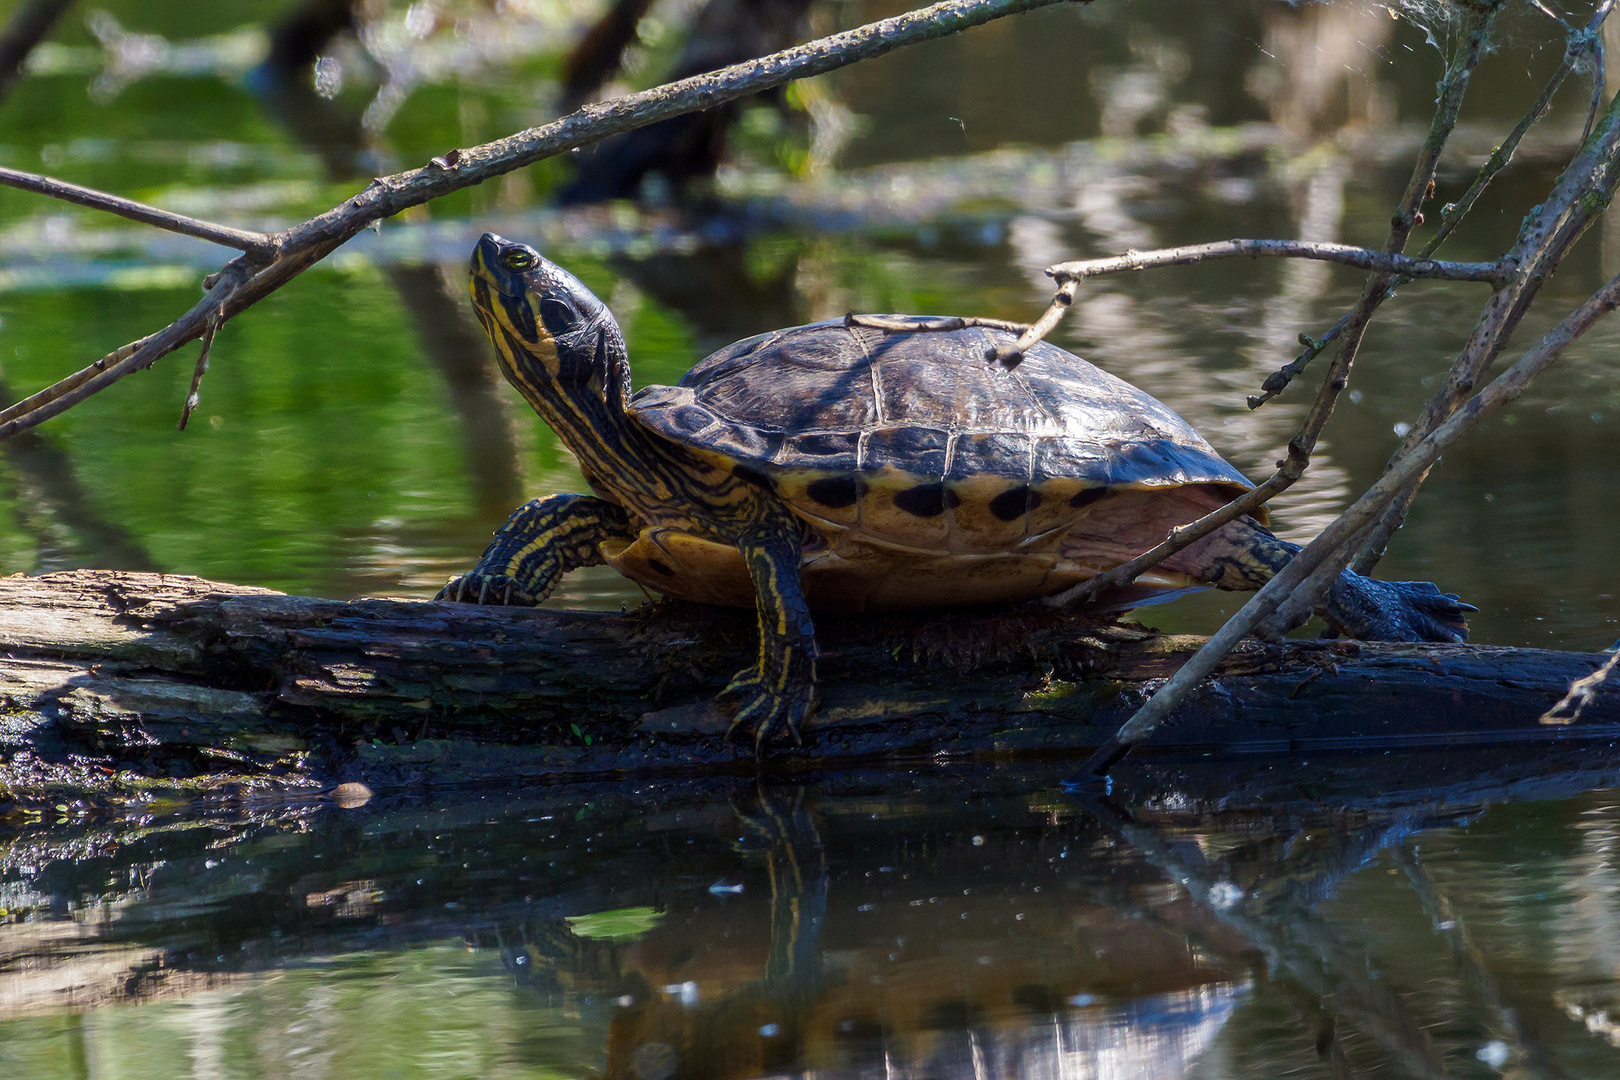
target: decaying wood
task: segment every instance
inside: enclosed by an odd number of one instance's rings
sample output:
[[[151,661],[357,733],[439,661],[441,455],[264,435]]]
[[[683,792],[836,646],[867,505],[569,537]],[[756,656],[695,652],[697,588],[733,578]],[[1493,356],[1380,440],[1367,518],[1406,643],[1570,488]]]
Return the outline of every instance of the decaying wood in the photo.
[[[0,800],[15,804],[206,798],[325,790],[349,780],[381,791],[422,784],[562,780],[672,770],[755,771],[750,750],[728,743],[711,697],[754,653],[753,613],[666,603],[627,613],[492,608],[392,600],[337,602],[178,576],[100,571],[0,578]],[[1079,755],[1096,746],[1203,642],[1029,607],[1015,611],[821,619],[823,704],[801,750],[778,746],[763,768],[789,771],[857,763]],[[1620,695],[1599,695],[1576,724],[1542,725],[1537,720],[1571,683],[1599,667],[1602,656],[1487,647],[1301,641],[1279,646],[1250,641],[1226,657],[1209,683],[1186,701],[1149,744],[1164,750],[1223,753],[1620,738]]]

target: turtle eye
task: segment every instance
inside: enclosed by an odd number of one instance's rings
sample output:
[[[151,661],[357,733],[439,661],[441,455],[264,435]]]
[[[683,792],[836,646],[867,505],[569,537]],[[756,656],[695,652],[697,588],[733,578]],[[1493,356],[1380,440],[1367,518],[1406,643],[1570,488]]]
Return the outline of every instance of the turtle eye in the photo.
[[[526,271],[536,266],[538,255],[531,249],[519,246],[511,248],[502,254],[501,261],[506,268],[515,271]]]

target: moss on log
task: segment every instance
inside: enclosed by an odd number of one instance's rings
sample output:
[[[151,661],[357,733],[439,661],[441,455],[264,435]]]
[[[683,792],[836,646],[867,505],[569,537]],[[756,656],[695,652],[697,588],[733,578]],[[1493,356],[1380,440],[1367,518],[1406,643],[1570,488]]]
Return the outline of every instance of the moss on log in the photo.
[[[753,772],[758,767],[749,750],[724,741],[725,720],[709,699],[755,650],[751,612],[662,603],[622,614],[381,600],[337,602],[171,575],[74,571],[0,580],[0,800],[21,807],[275,798],[321,792],[348,780],[379,790],[424,785],[550,780],[692,770]],[[780,744],[762,767],[787,772],[871,762],[1081,755],[1100,743],[1202,641],[1027,608],[1015,611],[821,619],[823,704],[800,749]],[[1606,691],[1576,725],[1541,726],[1539,715],[1601,656],[1487,647],[1300,641],[1281,646],[1248,641],[1154,739],[1152,749],[1203,754],[1611,739],[1620,736],[1620,694]]]

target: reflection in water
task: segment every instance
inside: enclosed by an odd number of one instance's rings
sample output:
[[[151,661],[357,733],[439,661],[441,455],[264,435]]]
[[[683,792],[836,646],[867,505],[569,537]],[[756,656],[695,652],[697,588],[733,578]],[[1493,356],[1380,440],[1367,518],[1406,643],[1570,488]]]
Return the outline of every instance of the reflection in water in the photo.
[[[1620,1059],[1609,1038],[1620,975],[1599,944],[1616,930],[1604,880],[1590,878],[1617,801],[1611,792],[1572,794],[1600,776],[1580,766],[1550,778],[1495,754],[1415,761],[1405,793],[1370,796],[1372,772],[1351,760],[1225,768],[1136,762],[1116,804],[1060,795],[1038,770],[831,775],[814,788],[735,781],[598,784],[492,797],[447,796],[346,811],[269,806],[245,819],[63,823],[20,831],[1,847],[0,1074],[51,1080],[85,1073],[74,1062],[123,1062],[122,1076],[593,1076],[648,1080],[777,1076],[999,1078],[1038,1080],[1473,1075],[1484,1052],[1528,1076],[1611,1076]],[[1230,798],[1241,772],[1263,781],[1247,806]],[[1553,797],[1486,810],[1478,798]]]

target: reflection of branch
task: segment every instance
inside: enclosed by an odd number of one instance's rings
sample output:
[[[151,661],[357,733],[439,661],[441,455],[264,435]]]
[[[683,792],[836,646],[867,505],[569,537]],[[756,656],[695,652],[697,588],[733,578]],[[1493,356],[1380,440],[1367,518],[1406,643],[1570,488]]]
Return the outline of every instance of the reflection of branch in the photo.
[[[457,302],[439,266],[391,266],[386,272],[416,330],[424,354],[443,378],[450,407],[460,421],[468,480],[478,513],[484,517],[505,516],[522,497],[518,464],[520,457],[511,420],[503,405],[501,394],[502,381],[488,354],[488,341]]]
[[[636,38],[640,22],[651,6],[651,0],[616,0],[613,5],[582,37],[563,62],[563,76],[559,105],[570,112],[586,102],[620,69],[625,51]]]
[[[1464,974],[1466,983],[1491,1017],[1495,1033],[1511,1046],[1533,1075],[1558,1078],[1566,1075],[1550,1059],[1546,1049],[1522,1019],[1522,1011],[1505,1001],[1501,985],[1491,972],[1486,957],[1473,940],[1427,869],[1410,850],[1400,844],[1391,847],[1392,859],[1402,868],[1439,933],[1446,941]]]
[[[228,319],[280,287],[372,223],[451,192],[465,188],[607,136],[727,102],[888,53],[903,46],[944,37],[1005,16],[1049,6],[1064,0],[948,0],[933,6],[836,34],[764,57],[585,108],[553,122],[477,147],[447,152],[422,168],[375,180],[366,189],[339,206],[271,237],[273,260],[248,278],[245,258],[232,261],[225,272],[245,279],[223,305],[208,298],[162,331],[148,337],[126,361],[79,372],[63,382],[78,381],[71,393],[60,383],[42,392],[42,404],[0,420],[0,438],[34,426],[201,335],[211,312],[220,306]]]
[[[1233,883],[1220,879],[1192,845],[1168,845],[1151,826],[1133,820],[1128,813],[1103,798],[1079,798],[1082,806],[1170,880],[1181,884],[1189,898],[1263,952],[1289,976],[1326,1005],[1349,1018],[1385,1050],[1405,1073],[1428,1080],[1446,1080],[1450,1075],[1435,1054],[1425,1032],[1400,997],[1376,981],[1364,957],[1350,957],[1328,929],[1302,904],[1286,904],[1284,910],[1269,913],[1254,901],[1253,889],[1247,897],[1233,893]],[[1364,832],[1370,850],[1377,850],[1402,830],[1376,826]]]
[[[0,99],[7,93],[29,55],[71,5],[74,0],[24,0],[14,11],[0,35]]]
[[[1235,239],[1149,251],[1128,251],[1125,255],[1060,263],[1046,270],[1061,286],[1047,312],[1013,344],[998,350],[998,358],[1011,364],[1038,341],[1047,336],[1074,300],[1079,283],[1090,277],[1169,266],[1189,265],[1212,259],[1268,256],[1319,260],[1418,279],[1499,282],[1504,272],[1498,263],[1458,263],[1419,258],[1343,244],[1297,240],[1261,239]]]

